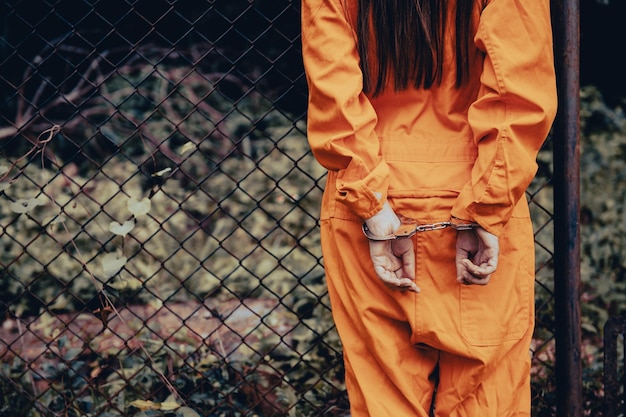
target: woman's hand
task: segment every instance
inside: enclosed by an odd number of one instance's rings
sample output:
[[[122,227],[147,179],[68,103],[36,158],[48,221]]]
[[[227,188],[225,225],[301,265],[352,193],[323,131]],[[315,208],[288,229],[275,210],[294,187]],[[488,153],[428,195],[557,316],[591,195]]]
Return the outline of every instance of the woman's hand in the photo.
[[[376,274],[388,288],[395,290],[419,292],[420,290],[415,282],[415,253],[413,247],[413,242],[411,238],[402,238],[397,240],[385,241],[369,241],[370,255]]]
[[[370,255],[376,274],[387,287],[394,290],[409,291],[419,292],[420,291],[415,282],[415,253],[413,247],[413,241],[409,238],[400,238],[400,239],[384,241],[369,241]],[[381,211],[365,221],[371,233],[378,236],[385,236],[394,233],[400,226],[400,221],[389,204],[385,202]]]
[[[468,285],[474,284],[479,285],[486,285],[489,283],[491,276],[497,269],[499,252],[499,238],[480,227],[464,231],[459,231],[457,235],[456,248],[456,260],[457,282]]]

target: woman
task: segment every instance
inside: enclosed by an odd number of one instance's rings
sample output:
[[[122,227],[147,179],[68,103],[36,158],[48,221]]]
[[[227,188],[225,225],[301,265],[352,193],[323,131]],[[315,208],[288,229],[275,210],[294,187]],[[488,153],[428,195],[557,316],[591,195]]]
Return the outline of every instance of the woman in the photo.
[[[343,345],[347,388],[353,416],[448,416],[493,417],[530,416],[530,345],[534,324],[534,240],[525,191],[536,172],[536,156],[549,131],[557,110],[551,34],[549,0],[303,0],[302,21],[303,56],[309,87],[308,138],[314,156],[329,171],[321,208],[322,247],[333,316]]]

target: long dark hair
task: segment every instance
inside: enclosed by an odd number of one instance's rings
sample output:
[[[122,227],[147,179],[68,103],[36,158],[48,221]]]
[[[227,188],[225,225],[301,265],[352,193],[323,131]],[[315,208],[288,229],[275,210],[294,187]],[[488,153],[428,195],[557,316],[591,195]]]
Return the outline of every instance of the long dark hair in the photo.
[[[410,86],[428,88],[441,83],[443,74],[444,44],[444,36],[447,32],[448,12],[455,12],[454,26],[456,27],[454,42],[456,50],[456,87],[461,86],[468,76],[469,66],[469,45],[471,14],[473,10],[474,0],[457,0],[453,2],[446,0],[358,0],[357,31],[359,52],[364,81],[364,91],[379,95],[391,80],[395,91],[405,90]],[[455,11],[449,9],[449,3],[456,3]]]

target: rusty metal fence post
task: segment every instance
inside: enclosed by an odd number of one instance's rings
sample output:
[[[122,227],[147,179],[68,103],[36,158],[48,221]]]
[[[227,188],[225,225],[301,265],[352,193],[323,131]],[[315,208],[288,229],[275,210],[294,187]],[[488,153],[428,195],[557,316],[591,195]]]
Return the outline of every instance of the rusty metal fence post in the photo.
[[[579,298],[580,264],[579,203],[580,192],[579,181],[579,0],[552,0],[552,7],[559,102],[559,111],[554,126],[554,151],[555,249],[554,258],[555,268],[556,372],[557,400],[557,417],[569,417],[582,416],[581,329]]]

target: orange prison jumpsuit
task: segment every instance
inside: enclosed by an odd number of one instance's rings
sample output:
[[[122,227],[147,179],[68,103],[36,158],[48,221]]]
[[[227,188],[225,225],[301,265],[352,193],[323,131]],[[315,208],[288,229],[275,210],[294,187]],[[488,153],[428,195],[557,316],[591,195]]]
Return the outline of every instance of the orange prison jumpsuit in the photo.
[[[549,131],[557,110],[551,34],[549,0],[478,0],[472,23],[474,32],[469,85],[456,90],[454,70],[444,75],[442,85],[428,90],[411,89],[399,93],[387,92],[375,98],[364,94],[355,41],[356,0],[302,0],[302,30],[303,56],[309,87],[308,138],[313,154],[329,170],[321,210],[322,249],[334,319],[343,344],[347,386],[353,417],[428,417],[436,382],[435,416],[501,417],[530,415],[530,344],[534,323],[534,240],[525,191],[536,172],[536,156]],[[477,223],[500,238],[499,267],[487,286],[467,286],[456,283],[455,256],[456,231],[450,229],[422,232],[413,237],[416,256],[416,282],[422,293],[389,291],[375,275],[369,255],[368,241],[361,231],[363,220],[379,212],[386,198],[397,213],[427,223],[450,220],[451,215]],[[453,50],[448,46],[444,65],[454,68]]]

